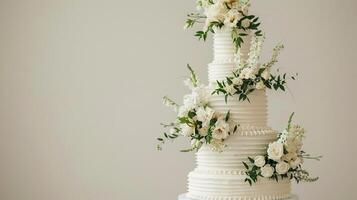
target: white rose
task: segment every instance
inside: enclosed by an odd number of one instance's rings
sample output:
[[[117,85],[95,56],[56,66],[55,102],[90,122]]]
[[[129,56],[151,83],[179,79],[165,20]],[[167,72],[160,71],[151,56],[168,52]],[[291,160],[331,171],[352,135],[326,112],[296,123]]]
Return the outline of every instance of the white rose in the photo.
[[[269,178],[273,175],[274,171],[274,168],[272,167],[268,164],[266,165],[265,166],[261,168],[261,175],[264,177]]]
[[[204,137],[205,136],[208,134],[208,127],[206,126],[203,127],[198,130],[198,132],[199,134]]]
[[[204,14],[205,14],[207,18],[206,22],[220,21],[224,21],[225,14],[226,14],[228,10],[224,4],[225,3],[220,2],[218,3],[216,3],[206,8]]]
[[[239,78],[237,78],[237,77],[232,80],[232,81],[234,85],[242,85],[243,84],[243,80]]]
[[[256,89],[259,90],[266,88],[265,87],[265,85],[263,81],[258,81],[260,82],[256,83]]]
[[[287,163],[283,161],[281,162],[280,162],[277,164],[275,168],[277,173],[281,175],[286,174],[290,168],[290,165]]]
[[[252,22],[248,19],[243,19],[245,20],[242,20],[241,24],[244,29],[245,27],[245,29],[249,27],[251,23]]]
[[[228,12],[226,16],[225,15],[225,19],[224,23],[227,27],[231,27],[232,28],[237,26],[238,20],[240,16],[240,12],[239,14],[238,10],[232,9],[229,11]]]
[[[197,116],[197,120],[202,122],[204,126],[205,125],[208,124],[211,119],[212,119],[214,112],[214,110],[208,107],[204,108],[203,107],[199,107],[197,110],[196,114]]]
[[[235,89],[233,84],[229,85],[228,84],[225,88],[225,91],[230,95],[234,95],[236,91],[236,89]]]
[[[212,134],[212,137],[216,139],[225,139],[229,136],[228,135],[230,128],[229,124],[223,119],[218,119],[218,120],[215,125],[215,129],[214,127]]]
[[[266,69],[262,72],[261,77],[265,80],[269,80],[270,78],[270,71],[267,69]]]
[[[296,169],[302,162],[302,159],[298,157],[295,159],[296,160],[290,162],[290,166],[292,169]]]
[[[269,159],[276,160],[274,161],[279,161],[283,155],[284,148],[282,143],[276,142],[272,142],[274,143],[270,143],[268,149],[268,155]]]
[[[263,167],[265,164],[265,157],[263,156],[256,156],[254,159],[254,164],[258,167]]]
[[[188,137],[192,136],[193,132],[194,132],[194,128],[190,126],[186,125],[188,124],[185,124],[181,125],[181,134],[186,137]]]

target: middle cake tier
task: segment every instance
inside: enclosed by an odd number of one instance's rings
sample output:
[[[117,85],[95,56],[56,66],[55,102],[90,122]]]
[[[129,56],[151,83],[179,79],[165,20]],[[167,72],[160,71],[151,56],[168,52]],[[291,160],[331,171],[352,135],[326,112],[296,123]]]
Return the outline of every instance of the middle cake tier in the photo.
[[[215,110],[222,113],[226,113],[230,110],[231,118],[241,126],[246,126],[263,127],[263,128],[267,126],[267,98],[265,90],[257,90],[248,95],[250,101],[239,101],[237,96],[228,97],[227,103],[223,95],[213,95],[210,99],[209,105]]]

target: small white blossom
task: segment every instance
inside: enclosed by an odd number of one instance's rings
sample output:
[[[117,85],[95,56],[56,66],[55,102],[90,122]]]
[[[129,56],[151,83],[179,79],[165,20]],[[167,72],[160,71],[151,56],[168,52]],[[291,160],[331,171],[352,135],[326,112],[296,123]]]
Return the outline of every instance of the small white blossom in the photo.
[[[208,132],[208,127],[206,126],[204,126],[198,130],[199,134],[204,137],[205,136],[207,136]]]
[[[212,137],[216,139],[226,139],[228,137],[230,128],[229,124],[223,119],[221,118],[222,119],[218,119],[216,123],[212,133]]]
[[[270,178],[273,174],[274,172],[274,168],[272,167],[268,164],[266,165],[265,166],[261,168],[261,172],[262,176],[266,178]]]
[[[181,134],[186,137],[188,137],[192,136],[192,135],[194,132],[194,128],[190,126],[189,126],[186,124],[182,124],[181,127]]]
[[[255,68],[247,67],[248,68],[244,68],[241,72],[239,76],[239,78],[244,79],[242,78],[247,79],[255,79],[256,77],[257,70]]]
[[[256,89],[259,90],[266,88],[265,87],[265,85],[263,81],[258,81],[260,82],[256,83]]]
[[[206,8],[204,13],[206,16],[207,17],[206,22],[208,24],[215,21],[224,21],[225,16],[228,11],[225,5],[222,2],[218,2]]]
[[[227,15],[225,17],[224,24],[228,27],[232,28],[237,26],[238,21],[241,16],[237,9],[230,9],[232,10],[228,11]]]
[[[212,118],[214,114],[214,110],[208,107],[204,108],[205,107],[199,107],[196,112],[197,118],[197,120],[202,122],[203,125],[207,125]]]
[[[276,142],[272,142],[274,143],[270,143],[268,149],[268,155],[269,159],[276,160],[274,161],[279,161],[283,155],[283,150],[284,148],[282,143]]]
[[[243,80],[241,78],[237,77],[235,77],[232,81],[234,85],[242,85],[243,84]]]
[[[295,169],[302,163],[302,159],[298,157],[297,158],[289,163],[291,168],[294,169]]]
[[[277,164],[275,168],[277,173],[281,175],[286,174],[290,168],[290,165],[287,163],[283,161],[281,162],[280,162]]]
[[[258,167],[263,167],[265,164],[265,157],[263,156],[256,156],[254,159],[254,165],[256,165]]]
[[[233,84],[229,85],[228,84],[225,88],[225,91],[230,95],[234,95],[236,91],[236,89],[235,89]]]
[[[241,25],[242,23],[242,27],[246,29],[250,26],[251,22],[249,19],[244,19],[243,21],[242,19]]]

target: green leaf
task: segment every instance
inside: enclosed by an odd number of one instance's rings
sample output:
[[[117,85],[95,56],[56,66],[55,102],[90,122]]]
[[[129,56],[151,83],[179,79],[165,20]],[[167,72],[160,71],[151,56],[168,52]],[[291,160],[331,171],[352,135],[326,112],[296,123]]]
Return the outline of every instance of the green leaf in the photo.
[[[230,110],[229,110],[226,115],[225,118],[226,123],[229,119],[230,117]]]
[[[249,170],[249,166],[244,162],[242,162],[244,166],[247,170]]]
[[[250,157],[248,157],[249,161],[252,163],[254,163],[254,159]]]

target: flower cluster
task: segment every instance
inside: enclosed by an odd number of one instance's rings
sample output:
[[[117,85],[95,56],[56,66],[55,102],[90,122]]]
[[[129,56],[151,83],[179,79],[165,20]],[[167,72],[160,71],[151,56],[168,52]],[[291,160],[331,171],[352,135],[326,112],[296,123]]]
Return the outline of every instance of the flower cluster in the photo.
[[[192,68],[188,64],[188,67],[191,72],[191,77],[184,83],[191,89],[191,93],[184,96],[183,105],[179,105],[169,98],[164,96],[164,104],[174,109],[177,113],[177,118],[175,122],[168,124],[163,124],[163,127],[170,128],[169,133],[164,133],[162,137],[157,138],[160,143],[157,148],[161,151],[161,144],[164,144],[166,140],[172,140],[178,138],[179,136],[183,136],[191,140],[191,147],[181,151],[186,152],[200,149],[203,144],[206,144],[210,146],[213,151],[222,151],[225,146],[224,141],[228,136],[236,132],[238,125],[231,120],[229,111],[225,114],[220,113],[209,107],[208,102],[211,92],[209,87],[200,84]]]
[[[273,50],[273,55],[269,61],[261,65],[259,63],[260,54],[263,41],[265,37],[253,37],[251,44],[251,47],[248,59],[245,61],[241,59],[238,69],[230,76],[226,77],[226,80],[221,81],[217,81],[217,87],[212,94],[221,94],[221,93],[225,95],[225,101],[230,96],[239,95],[239,101],[249,100],[248,95],[252,92],[256,90],[262,90],[266,88],[270,89],[279,90],[285,91],[285,86],[287,79],[286,73],[279,75],[274,75],[271,73],[271,69],[274,65],[278,61],[277,58],[280,52],[284,47],[282,44],[278,44]],[[295,80],[295,76],[291,76],[292,79]]]
[[[259,18],[253,15],[248,15],[248,10],[250,6],[249,0],[197,0],[197,9],[204,12],[200,13],[193,13],[189,14],[184,28],[189,28],[193,27],[195,23],[200,23],[204,24],[203,29],[199,31],[197,31],[195,35],[200,39],[206,40],[207,36],[210,32],[214,33],[215,28],[226,28],[232,30],[232,38],[237,51],[243,42],[243,38],[248,35],[250,31],[254,31],[255,36],[261,36],[262,34],[261,30],[258,29],[260,23],[258,22]]]
[[[284,179],[284,178],[295,179],[299,183],[300,181],[311,182],[318,180],[318,177],[311,177],[307,171],[302,169],[303,159],[314,159],[318,160],[322,157],[313,157],[305,153],[302,149],[302,140],[305,134],[305,130],[301,126],[291,124],[293,113],[289,120],[288,126],[283,132],[279,134],[278,140],[269,144],[267,151],[265,155],[260,155],[253,158],[248,158],[250,165],[244,162],[243,163],[246,169],[246,174],[248,177],[244,180],[252,186],[252,183],[257,181],[258,177],[262,177],[276,179],[274,180],[279,181],[279,178]]]

